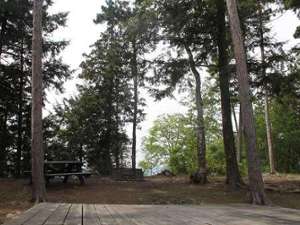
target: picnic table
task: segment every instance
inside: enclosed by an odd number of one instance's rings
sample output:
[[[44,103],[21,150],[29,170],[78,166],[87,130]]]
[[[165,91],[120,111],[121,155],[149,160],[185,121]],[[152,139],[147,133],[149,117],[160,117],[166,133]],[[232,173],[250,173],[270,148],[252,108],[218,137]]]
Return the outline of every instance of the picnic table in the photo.
[[[81,184],[85,184],[85,178],[90,176],[91,174],[90,172],[86,172],[82,170],[83,163],[79,161],[45,161],[44,164],[44,174],[47,185],[50,181],[50,180],[56,177],[64,177],[63,182],[63,183],[67,183],[68,180],[70,176],[77,176]],[[28,172],[31,174],[31,171]]]

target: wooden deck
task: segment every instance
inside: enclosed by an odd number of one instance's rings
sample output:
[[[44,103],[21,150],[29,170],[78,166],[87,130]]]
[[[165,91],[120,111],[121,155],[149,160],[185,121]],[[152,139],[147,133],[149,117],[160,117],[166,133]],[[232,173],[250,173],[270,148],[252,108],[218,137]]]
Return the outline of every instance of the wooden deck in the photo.
[[[238,205],[222,206],[218,205],[198,206],[152,205],[110,205],[66,204],[43,203],[32,208],[14,220],[5,223],[5,225],[182,225],[186,224],[191,225],[278,225],[300,225],[300,211],[282,208],[262,207],[256,207],[248,205]]]

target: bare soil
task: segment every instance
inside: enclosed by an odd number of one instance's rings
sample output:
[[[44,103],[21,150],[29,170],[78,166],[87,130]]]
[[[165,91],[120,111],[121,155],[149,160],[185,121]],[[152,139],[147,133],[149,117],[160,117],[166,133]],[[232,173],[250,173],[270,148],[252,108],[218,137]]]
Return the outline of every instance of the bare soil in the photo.
[[[248,203],[247,188],[237,192],[229,191],[228,187],[224,184],[224,178],[220,177],[210,178],[209,183],[203,186],[190,184],[188,177],[167,177],[157,176],[147,178],[142,182],[126,182],[114,181],[108,178],[90,177],[87,181],[86,185],[81,186],[77,180],[70,181],[68,184],[64,184],[60,181],[56,181],[49,184],[47,188],[47,201],[52,202],[83,203],[114,204],[218,204],[241,203]],[[0,223],[16,214],[18,214],[32,206],[30,202],[31,190],[27,180],[4,179],[0,179]],[[294,175],[277,175],[275,176],[265,176],[266,189],[267,195],[273,205],[290,208],[300,209],[300,176]]]

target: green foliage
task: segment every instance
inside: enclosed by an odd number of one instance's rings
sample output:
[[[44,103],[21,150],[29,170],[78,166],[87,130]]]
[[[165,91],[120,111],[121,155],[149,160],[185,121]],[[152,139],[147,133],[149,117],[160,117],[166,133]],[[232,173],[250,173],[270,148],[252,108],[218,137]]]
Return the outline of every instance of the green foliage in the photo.
[[[144,146],[145,160],[139,165],[144,169],[156,172],[166,167],[174,173],[177,174],[192,174],[197,168],[197,149],[196,126],[196,107],[192,97],[190,97],[185,100],[184,104],[191,109],[185,115],[181,114],[167,115],[161,117],[155,121],[153,127],[150,129],[149,134],[144,141]],[[217,103],[219,99],[218,93],[214,91],[214,89],[209,86],[205,86],[203,100],[205,104],[205,119],[207,146],[207,161],[210,175],[225,175],[225,162],[220,120],[220,107]]]
[[[287,173],[300,173],[300,155],[298,149],[300,142],[299,133],[300,135],[299,118],[299,113],[298,104],[294,104],[292,103],[294,99],[290,96],[283,97],[277,98],[272,101],[270,116],[271,114],[272,131],[272,135],[275,157],[276,164],[276,168],[278,172]],[[265,124],[263,111],[260,105],[256,110],[257,138],[258,148],[260,153],[260,157],[261,161],[264,171],[269,171],[268,162],[267,147],[267,143],[265,131]]]
[[[207,160],[209,171],[211,175],[226,175],[225,152],[224,154],[224,151],[223,140],[221,139],[219,139],[214,142],[210,144],[208,144],[207,149]]]
[[[217,29],[218,21],[215,1],[200,0],[138,0],[134,2],[119,0],[107,0],[94,22],[99,25],[105,23],[106,28],[91,48],[91,52],[86,55],[81,65],[82,72],[79,76],[84,83],[78,87],[80,94],[65,101],[62,106],[57,106],[54,113],[44,119],[44,130],[46,159],[76,159],[87,161],[90,167],[105,175],[110,173],[112,168],[128,165],[128,149],[130,142],[125,130],[128,123],[132,123],[137,113],[137,123],[144,119],[143,107],[145,103],[141,97],[134,101],[134,93],[139,94],[137,88],[145,85],[147,80],[151,84],[150,91],[157,99],[169,96],[178,88],[192,96],[195,86],[191,77],[190,66],[186,53],[186,45],[191,50],[196,69],[203,72],[205,67],[211,79],[205,81],[203,98],[207,147],[207,161],[210,174],[225,175],[225,163],[221,128],[220,101],[216,76],[219,72],[217,62],[218,53],[217,46],[218,34]],[[263,106],[258,97],[267,89],[271,100],[271,117],[274,147],[278,172],[300,172],[300,156],[297,147],[300,143],[299,74],[299,49],[297,45],[288,53],[283,50],[283,43],[276,41],[272,36],[269,24],[274,16],[278,16],[284,3],[287,9],[291,9],[299,16],[299,0],[262,0],[262,13],[259,17],[259,8],[256,0],[241,0],[239,6],[240,14],[247,52],[256,115],[257,141],[263,171],[268,171],[268,160]],[[31,76],[32,0],[0,0],[0,176],[8,175],[7,161],[12,161],[12,169],[16,175],[30,169],[30,150]],[[186,114],[165,115],[157,119],[144,141],[145,160],[139,165],[151,174],[165,166],[177,174],[189,174],[197,169],[196,112],[195,97],[189,97],[185,104],[190,108]],[[43,70],[44,87],[62,92],[64,82],[70,75],[69,67],[61,62],[59,55],[67,45],[68,41],[52,40],[52,33],[66,24],[67,13],[49,14],[48,9],[52,4],[52,0],[47,0],[44,5],[43,22],[44,39],[43,44]],[[229,57],[231,78],[231,96],[237,96],[235,63],[230,45],[230,35],[226,34]],[[265,65],[261,61],[257,53],[262,45],[265,49]],[[151,53],[158,48],[161,54],[153,60],[147,59],[147,54]],[[242,173],[246,173],[245,152],[240,166]],[[264,66],[266,70],[266,76],[261,71]],[[260,27],[265,37],[261,39]],[[138,85],[132,85],[135,77]],[[153,74],[146,73],[153,68]],[[300,33],[298,27],[295,37]],[[134,113],[136,104],[138,109]],[[157,47],[162,45],[167,48]]]
[[[25,170],[30,170],[30,146],[31,134],[30,130],[31,116],[31,87],[32,27],[32,0],[9,0],[11,1],[1,0],[0,3],[0,141],[0,175],[5,175],[12,173],[18,176]],[[43,64],[43,78],[44,90],[49,89],[55,90],[59,92],[63,92],[63,82],[70,77],[71,72],[68,65],[64,64],[60,58],[60,54],[69,42],[62,40],[53,40],[52,36],[55,31],[66,24],[67,13],[49,14],[49,8],[52,4],[52,1],[45,1],[43,8]],[[6,165],[8,161],[12,162],[9,169]]]
[[[167,168],[175,174],[192,174],[197,168],[197,146],[195,124],[195,117],[191,113],[184,115],[180,114],[168,115],[163,116],[156,120],[148,135],[144,141],[144,147],[145,159],[139,164],[146,172],[151,174],[159,171],[164,168]],[[225,175],[226,170],[223,145],[223,141],[221,137],[214,139],[208,139],[210,140],[207,145],[207,161],[210,175]],[[216,137],[220,135],[215,135]]]
[[[148,136],[145,138],[144,142],[145,160],[139,165],[146,170],[148,165],[151,165],[149,169],[158,169],[167,166],[173,173],[178,174],[183,174],[192,173],[195,169],[197,165],[196,161],[197,157],[196,144],[196,135],[193,128],[192,115],[188,116],[185,116],[181,114],[177,114],[173,115],[169,115],[161,117],[155,121],[153,126],[150,131]]]

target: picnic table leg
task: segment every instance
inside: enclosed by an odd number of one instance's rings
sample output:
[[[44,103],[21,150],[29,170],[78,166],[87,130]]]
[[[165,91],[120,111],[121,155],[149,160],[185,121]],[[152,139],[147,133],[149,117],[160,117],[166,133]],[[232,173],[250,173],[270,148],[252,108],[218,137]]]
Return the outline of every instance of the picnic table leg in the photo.
[[[85,179],[83,175],[78,175],[78,179],[80,180],[80,184],[83,185],[85,184]]]
[[[32,175],[30,175],[29,184],[30,185],[34,184],[33,183],[32,179]]]
[[[64,177],[63,183],[67,183],[69,176],[67,175],[65,176]]]

